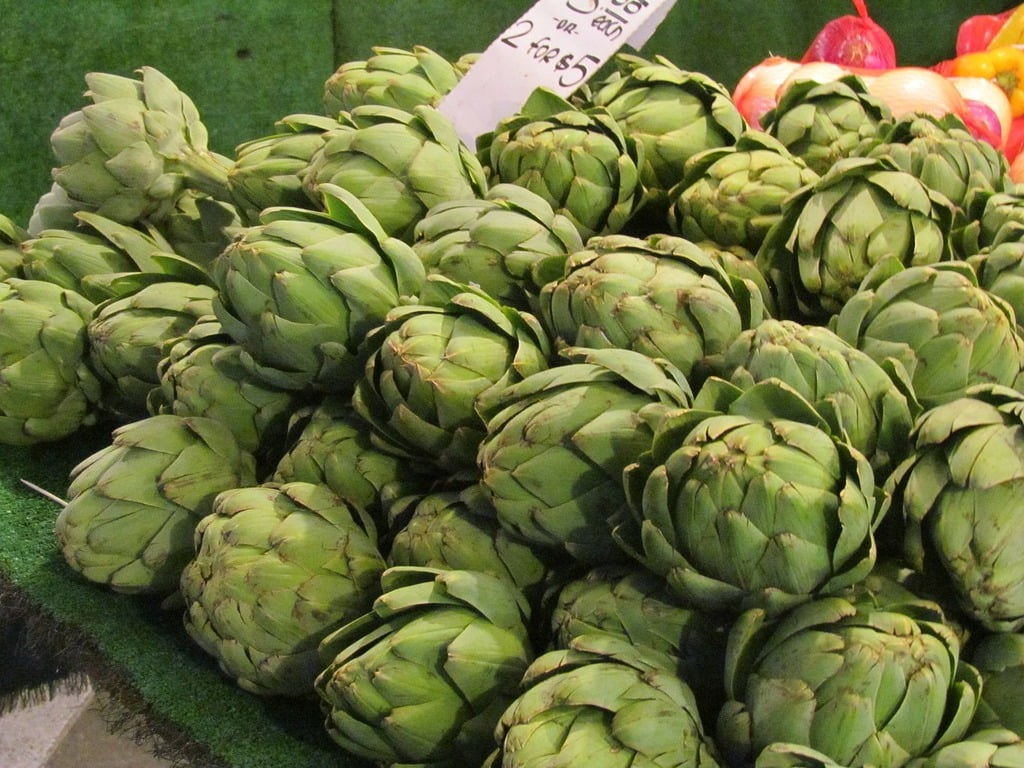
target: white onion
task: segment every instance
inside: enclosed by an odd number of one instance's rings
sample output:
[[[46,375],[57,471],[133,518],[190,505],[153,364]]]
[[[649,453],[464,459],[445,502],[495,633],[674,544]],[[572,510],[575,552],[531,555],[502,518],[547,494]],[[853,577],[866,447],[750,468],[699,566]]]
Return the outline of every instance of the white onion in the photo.
[[[909,114],[921,113],[939,117],[949,114],[962,115],[966,107],[964,99],[948,78],[932,70],[921,67],[904,66],[881,72],[867,82],[868,91],[887,104],[895,117],[900,118]]]
[[[760,119],[763,114],[776,106],[779,87],[792,70],[800,67],[800,63],[781,57],[769,57],[753,67],[742,76],[733,91],[733,100],[742,115],[753,128],[760,128]]]

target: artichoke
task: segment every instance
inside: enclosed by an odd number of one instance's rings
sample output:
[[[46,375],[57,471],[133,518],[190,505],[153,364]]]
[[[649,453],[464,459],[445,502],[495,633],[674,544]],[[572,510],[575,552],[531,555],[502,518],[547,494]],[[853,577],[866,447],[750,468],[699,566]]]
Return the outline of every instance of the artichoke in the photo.
[[[960,658],[960,643],[936,605],[924,601],[883,608],[827,596],[799,606],[783,617],[771,621],[759,608],[743,612],[729,632],[725,683],[729,699],[721,709],[716,726],[717,743],[731,766],[745,765],[772,744],[788,744],[816,751],[837,766],[870,766],[897,768],[965,735],[973,715],[981,685],[977,671]],[[818,761],[798,765],[829,765]]]
[[[663,56],[648,58],[620,52],[614,59],[615,71],[594,86],[590,98],[591,105],[606,109],[625,134],[643,146],[643,161],[640,168],[640,177],[647,198],[646,207],[660,211],[667,210],[670,191],[682,178],[686,161],[707,149],[733,145],[747,126],[725,85],[700,72],[683,70]]]
[[[382,533],[386,531],[386,510],[392,499],[426,491],[434,484],[433,477],[392,454],[384,452],[375,447],[369,435],[371,428],[355,411],[349,398],[326,394],[318,403],[306,409],[293,412],[285,449],[269,480],[280,484],[299,481],[326,485],[344,499],[357,505],[369,513]]]
[[[333,117],[365,104],[393,107],[410,111],[419,105],[437,106],[443,96],[453,89],[463,74],[456,65],[426,46],[418,45],[409,50],[383,46],[372,46],[372,55],[364,60],[352,60],[344,63],[325,81],[322,99],[325,113]]]
[[[365,613],[378,595],[385,562],[377,547],[376,529],[366,514],[322,485],[299,482],[275,486],[237,487],[217,494],[210,513],[199,521],[195,530],[195,557],[181,573],[181,590],[185,603],[185,630],[198,646],[215,658],[223,672],[245,690],[262,695],[312,697],[314,680],[323,668],[319,656],[319,642],[332,631]]]
[[[22,271],[26,278],[48,281],[79,293],[94,303],[124,296],[149,283],[165,280],[185,280],[201,283],[208,279],[201,267],[173,253],[171,245],[156,230],[147,233],[93,213],[82,211],[75,214],[75,227],[70,229],[46,229],[24,240],[21,244],[23,262]]]
[[[478,153],[493,183],[513,183],[523,186],[546,200],[556,212],[569,218],[578,229],[584,241],[597,234],[610,234],[622,231],[645,199],[640,173],[643,163],[643,145],[635,141],[623,130],[606,109],[600,107],[580,108],[545,88],[537,88],[518,112],[500,121],[494,130],[478,137]]]
[[[212,275],[219,289],[212,308],[229,335],[244,348],[254,369],[269,382],[283,388],[349,392],[365,361],[358,348],[364,336],[381,323],[390,309],[418,294],[425,278],[424,266],[408,244],[386,235],[372,213],[348,191],[329,185],[321,189],[328,208],[326,213],[284,206],[264,211],[260,224],[248,229],[219,256],[212,266]]]
[[[902,509],[903,550],[911,566],[940,579],[970,617],[990,631],[1015,632],[1024,626],[1024,565],[1019,556],[1024,543],[1024,518],[1019,513],[1024,477],[1024,395],[1007,387],[982,385],[968,390],[964,396],[929,409],[919,418],[912,433],[910,454],[889,478],[894,509]]]
[[[985,140],[975,138],[957,115],[949,114],[940,118],[928,114],[912,113],[901,118],[887,121],[877,127],[875,137],[867,139],[857,153],[861,156],[886,158],[902,170],[912,173],[930,187],[948,198],[955,205],[957,226],[967,225],[973,198],[980,193],[1002,192],[1010,188],[1008,159],[1004,153]]]
[[[899,370],[885,360],[877,361],[826,327],[802,324],[791,320],[766,319],[757,326],[742,332],[726,350],[720,375],[742,389],[772,378],[783,381],[805,397],[824,418],[833,434],[839,435],[870,460],[878,478],[884,478],[908,451],[908,439],[915,418],[921,410],[910,384]]]
[[[25,277],[22,268],[24,257],[21,247],[22,242],[30,238],[29,233],[8,217],[0,213],[0,280],[9,277]]]
[[[434,276],[423,293],[423,303],[394,308],[366,342],[374,351],[367,361],[364,375],[358,379],[352,401],[357,413],[372,426],[371,436],[382,450],[414,460],[422,460],[448,473],[476,473],[476,454],[487,427],[477,410],[480,399],[496,399],[502,390],[536,372],[546,369],[551,355],[549,340],[537,320],[530,314],[503,307],[486,293]]]
[[[570,255],[563,276],[544,285],[539,299],[541,317],[559,344],[589,348],[631,349],[670,362],[695,383],[707,369],[717,367],[715,362],[743,330],[758,325],[764,316],[762,295],[753,284],[733,278],[705,250],[686,239],[656,235],[643,240],[625,234],[590,238],[585,248]]]
[[[493,509],[484,497],[480,488],[474,484],[460,490],[439,490],[400,499],[389,508],[392,532],[387,558],[389,566],[412,566],[451,570],[467,570],[483,572],[503,579],[530,598],[531,605],[538,605],[540,593],[558,567],[530,544],[501,527],[497,522]]]
[[[786,87],[774,108],[762,116],[761,123],[764,131],[775,138],[793,154],[801,159],[815,172],[823,175],[839,160],[856,154],[863,141],[874,138],[885,121],[892,117],[892,112],[883,100],[871,94],[863,80],[857,75],[847,75],[832,81],[798,80]]]
[[[484,764],[485,768],[542,768],[548,766],[663,766],[675,768],[717,768],[719,762],[716,748],[704,730],[693,691],[671,668],[671,662],[655,651],[630,645],[626,640],[603,632],[577,636],[567,649],[550,651],[538,657],[527,669],[522,681],[522,691],[502,716],[495,734],[498,745]]]
[[[1019,739],[1024,738],[1024,710],[1020,706],[1020,693],[1024,684],[1024,633],[1000,633],[984,634],[969,651],[969,661],[979,672],[983,681],[982,694],[972,725],[972,731],[1004,728],[1016,733]]]
[[[429,209],[440,203],[483,196],[488,185],[484,169],[472,151],[461,142],[452,123],[434,107],[419,106],[410,111],[385,106],[363,105],[339,116],[340,128],[325,132],[323,145],[314,153],[303,176],[307,193],[316,204],[324,205],[322,185],[331,184],[348,190],[376,217],[387,234],[411,243],[417,223]]]
[[[182,571],[194,555],[193,540],[197,522],[211,512],[214,499],[221,491],[257,484],[254,456],[240,449],[230,429],[214,419],[160,414],[121,425],[112,432],[110,443],[81,461],[71,470],[66,502],[55,523],[56,538],[67,564],[88,581],[103,585],[117,592],[167,595],[178,591]]]
[[[1024,315],[1024,240],[1005,242],[982,250],[970,256],[966,260],[974,270],[979,286],[1006,302],[1013,311],[1019,326]]]
[[[60,440],[97,421],[103,386],[90,366],[87,327],[95,306],[79,294],[49,282],[12,277],[0,282],[0,442],[10,445],[25,445]]]
[[[148,404],[150,393],[161,385],[160,365],[175,343],[184,338],[199,319],[212,314],[214,297],[218,291],[209,285],[178,282],[156,282],[122,298],[114,298],[98,306],[87,326],[90,364],[105,385],[102,403],[104,408],[123,419],[134,419],[149,415]]]
[[[837,161],[819,180],[798,190],[784,202],[781,219],[770,229],[757,253],[757,260],[777,295],[781,315],[786,319],[823,322],[838,312],[856,291],[873,266],[887,257],[896,259],[908,266],[927,265],[951,258],[952,203],[907,171],[897,170],[889,160],[853,157]]]
[[[971,733],[962,740],[941,746],[933,752],[923,757],[910,761],[909,768],[1020,768],[1024,765],[1024,741],[1020,735],[1009,730],[996,728]]]
[[[954,243],[958,257],[967,258],[979,252],[1007,242],[1017,242],[1024,239],[1024,189],[1010,185],[1008,189],[998,191],[980,190],[974,193],[970,199],[966,214],[967,223],[957,228],[954,234]]]
[[[708,240],[722,247],[739,246],[755,253],[773,224],[781,218],[782,203],[791,194],[817,180],[819,176],[775,138],[763,131],[749,130],[740,135],[732,145],[704,150],[690,157],[683,168],[678,181],[669,191],[668,223],[671,231],[694,241]]]
[[[576,350],[566,351],[568,362],[534,374],[507,388],[487,413],[487,432],[477,455],[481,483],[502,527],[551,552],[565,552],[591,566],[625,558],[611,535],[610,516],[626,503],[621,475],[625,467],[650,446],[654,424],[670,409],[689,406],[692,396],[689,385],[676,367],[625,349]]]
[[[837,335],[880,363],[891,360],[903,368],[917,400],[927,408],[958,398],[972,385],[990,383],[1012,386],[1019,376],[1024,365],[1024,341],[1017,329],[1016,316],[1007,304],[981,287],[972,268],[962,261],[907,267],[889,262],[880,264],[865,280],[861,288],[833,319],[831,326]]]
[[[157,366],[158,385],[149,391],[146,407],[151,414],[171,413],[183,416],[206,416],[219,420],[231,429],[241,448],[257,456],[263,477],[265,465],[279,461],[290,418],[302,401],[296,391],[277,388],[254,375],[242,362],[243,349],[223,331],[222,326],[211,316],[199,318],[180,340],[172,345]]]
[[[25,232],[32,237],[46,230],[71,230],[77,227],[76,213],[89,208],[83,203],[72,200],[62,186],[53,181],[48,191],[38,198],[31,213]]]
[[[496,184],[483,197],[437,204],[416,225],[413,247],[424,263],[428,274],[440,274],[460,283],[477,285],[501,304],[528,311],[536,311],[536,298],[544,284],[561,275],[568,255],[583,248],[583,242],[579,232],[568,218],[554,212],[547,201],[530,190],[516,184]]]
[[[64,189],[71,203],[127,225],[145,219],[157,221],[174,208],[177,197],[186,189],[197,190],[227,201],[227,172],[231,161],[208,150],[206,129],[194,104],[169,78],[151,66],[139,69],[140,80],[97,71],[86,75],[88,105],[65,116],[51,135],[51,146],[58,166],[53,169],[53,180]]]
[[[338,128],[340,124],[336,119],[316,115],[294,114],[280,119],[274,124],[278,132],[244,142],[236,148],[234,161],[228,172],[227,181],[232,198],[249,223],[257,223],[261,212],[267,208],[279,206],[312,207],[304,183],[304,174],[316,152],[323,146],[327,132]]]
[[[188,190],[177,199],[175,208],[162,220],[153,224],[151,229],[159,232],[169,245],[172,251],[208,274],[210,265],[243,229],[242,214],[234,204],[200,193]]]
[[[723,682],[726,632],[732,619],[696,609],[677,598],[661,577],[636,564],[617,564],[597,567],[561,586],[550,610],[554,648],[571,648],[574,638],[597,632],[612,633],[628,641],[632,646],[653,649],[671,657],[677,674],[694,691],[702,717],[713,718],[724,701]]]
[[[635,558],[666,579],[671,591],[688,603],[707,610],[735,612],[756,606],[774,615],[825,592],[833,594],[865,578],[874,565],[877,550],[873,533],[887,507],[877,490],[869,460],[830,430],[810,402],[779,380],[769,379],[742,391],[716,378],[704,384],[692,407],[670,413],[656,427],[650,449],[625,469],[624,481],[631,514],[619,516],[615,537]]]
[[[385,764],[478,765],[493,746],[493,731],[503,710],[515,696],[520,678],[534,656],[527,637],[529,610],[521,594],[502,579],[475,571],[396,567],[386,570],[381,579],[381,593],[368,613],[328,635],[320,645],[327,666],[314,683],[326,715],[328,734],[351,754]]]

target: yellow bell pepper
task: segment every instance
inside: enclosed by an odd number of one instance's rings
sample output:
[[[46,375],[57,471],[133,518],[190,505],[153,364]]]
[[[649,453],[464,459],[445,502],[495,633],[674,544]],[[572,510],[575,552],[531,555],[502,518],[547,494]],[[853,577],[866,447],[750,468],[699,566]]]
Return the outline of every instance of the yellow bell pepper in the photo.
[[[1012,114],[1016,117],[1024,114],[1024,49],[1015,45],[1005,45],[999,47],[964,54],[953,59],[950,74],[959,77],[978,77],[990,80],[998,85],[1006,94],[1009,100]]]
[[[1017,44],[1024,42],[1024,2],[1011,11],[1000,28],[993,37],[988,46],[990,50],[1008,45]]]

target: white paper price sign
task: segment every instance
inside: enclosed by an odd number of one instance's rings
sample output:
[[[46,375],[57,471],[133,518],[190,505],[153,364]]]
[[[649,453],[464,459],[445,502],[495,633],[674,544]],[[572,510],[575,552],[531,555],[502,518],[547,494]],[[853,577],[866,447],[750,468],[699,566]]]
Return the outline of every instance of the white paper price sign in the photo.
[[[478,136],[493,129],[500,120],[518,111],[535,88],[544,86],[566,97],[581,86],[625,44],[638,49],[647,41],[677,0],[540,0],[489,45],[456,86],[439,104],[439,110],[453,122],[462,140],[473,148]]]

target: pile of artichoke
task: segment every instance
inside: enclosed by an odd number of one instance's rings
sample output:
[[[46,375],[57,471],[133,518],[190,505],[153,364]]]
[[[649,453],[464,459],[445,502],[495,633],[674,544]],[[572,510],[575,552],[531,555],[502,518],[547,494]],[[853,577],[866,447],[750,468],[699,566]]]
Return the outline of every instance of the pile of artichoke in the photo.
[[[744,123],[724,85],[663,59],[620,55],[612,72],[566,99],[539,88],[523,107],[466,147],[437,106],[475,60],[385,47],[329,76],[321,110],[288,116],[226,157],[212,151],[194,104],[159,71],[87,75],[89,104],[62,120],[52,135],[54,181],[24,226],[0,217],[0,441],[16,446],[67,439],[86,427],[110,428],[111,441],[73,468],[54,529],[69,575],[117,592],[163,597],[183,613],[184,632],[238,685],[256,695],[316,700],[340,751],[380,766],[759,766],[1024,766],[1024,325],[1024,190],[1008,180],[1006,158],[951,117],[890,114],[856,79],[794,87],[756,130]]]

